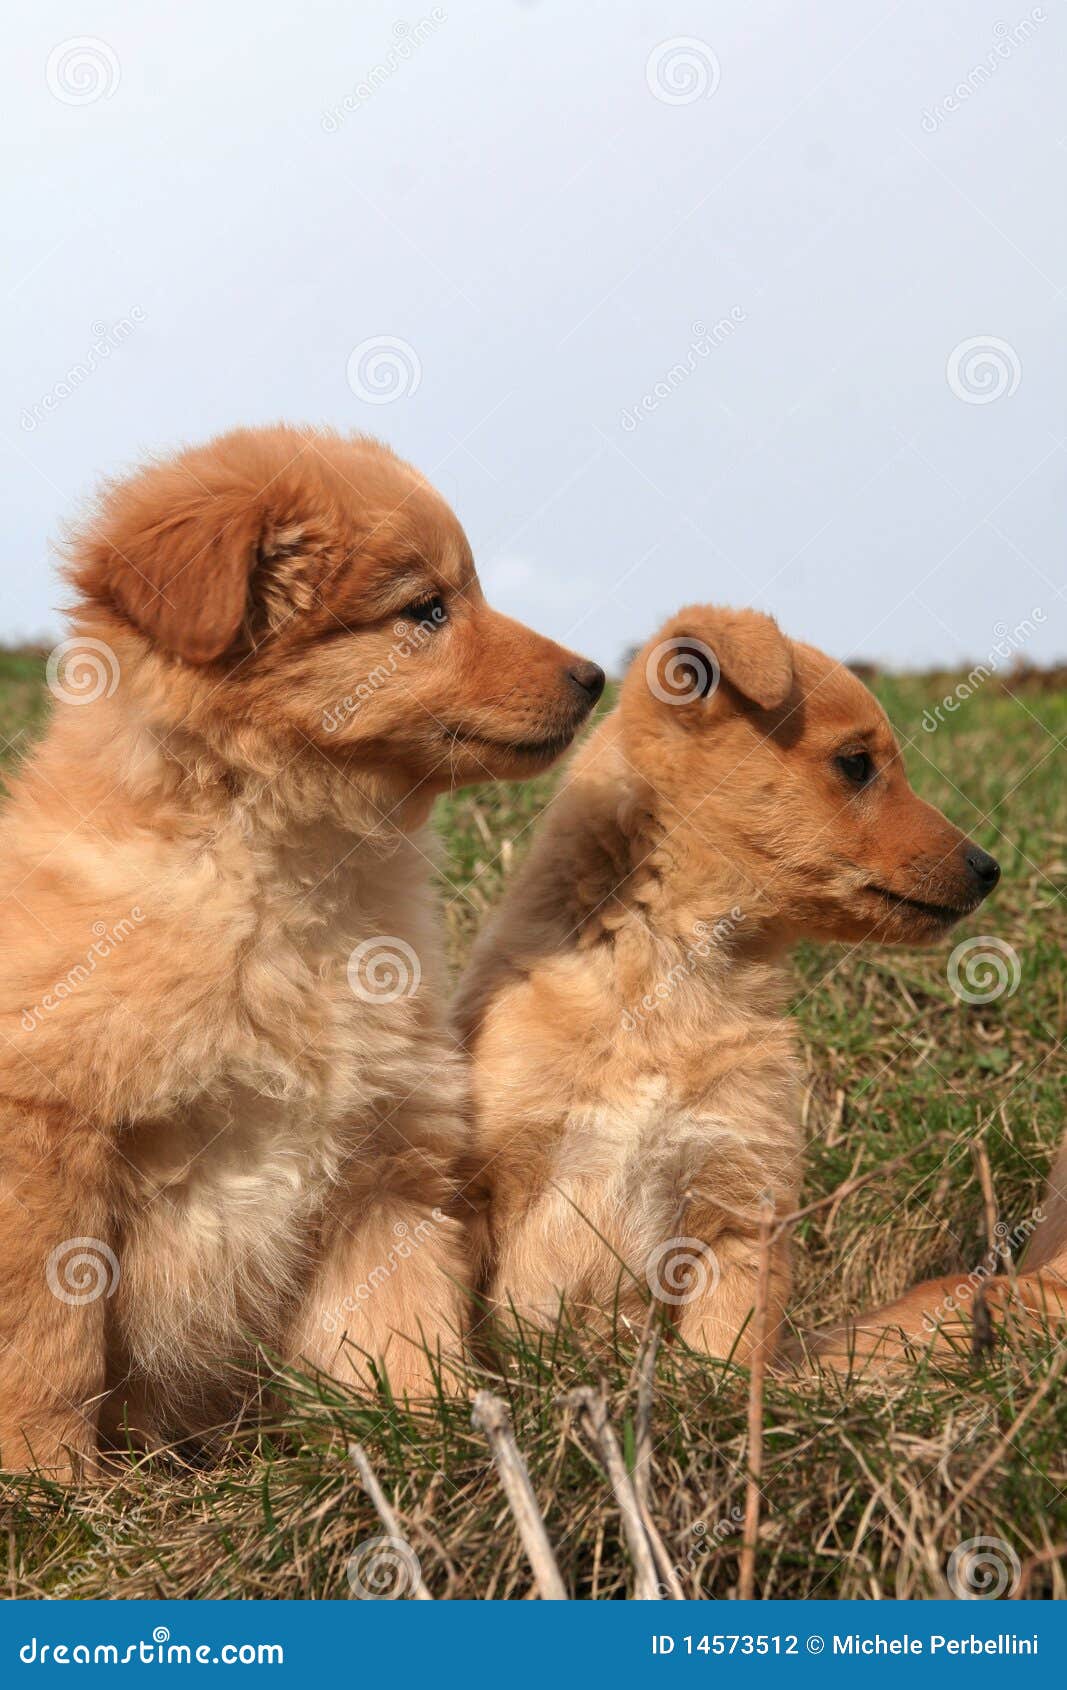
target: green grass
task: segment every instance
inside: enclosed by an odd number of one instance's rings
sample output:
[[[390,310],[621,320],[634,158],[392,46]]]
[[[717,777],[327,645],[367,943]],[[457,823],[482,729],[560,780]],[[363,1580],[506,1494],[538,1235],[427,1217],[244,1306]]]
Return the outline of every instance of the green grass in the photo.
[[[903,740],[915,786],[999,857],[1005,876],[994,898],[958,937],[984,933],[1009,942],[1021,961],[1019,989],[984,1006],[961,1003],[946,980],[947,952],[804,950],[797,956],[795,1006],[807,1061],[808,1202],[863,1174],[874,1176],[842,1201],[818,1208],[798,1230],[796,1315],[808,1327],[898,1292],[920,1277],[974,1268],[988,1245],[977,1147],[984,1144],[999,1216],[1011,1228],[1034,1210],[1065,1121],[1061,1041],[1067,1022],[1067,785],[1063,772],[1067,687],[1025,677],[1011,693],[991,680],[933,735],[922,730],[923,712],[949,689],[946,677],[881,677],[875,684]],[[468,1403],[451,1400],[420,1416],[351,1398],[327,1382],[292,1378],[278,1425],[237,1433],[224,1452],[192,1466],[176,1455],[132,1459],[102,1484],[67,1490],[32,1477],[2,1481],[8,1595],[346,1598],[348,1556],[383,1529],[345,1453],[350,1441],[363,1442],[435,1597],[521,1597],[531,1594],[530,1572]],[[832,1378],[768,1381],[756,1591],[767,1596],[944,1596],[947,1560],[961,1540],[1000,1538],[1022,1567],[1021,1595],[1067,1595],[1067,1395],[1060,1380],[1041,1395],[1057,1350],[1052,1337],[1013,1335],[977,1362],[966,1355],[879,1386],[848,1386]],[[624,1451],[634,1451],[639,1394],[630,1353],[586,1355],[580,1335],[563,1330],[548,1337],[517,1334],[497,1375],[470,1374],[506,1397],[567,1588],[577,1597],[616,1598],[633,1592],[633,1576],[615,1500],[563,1399],[581,1381],[603,1388]],[[747,1372],[660,1347],[652,1402],[649,1507],[687,1594],[722,1597],[736,1593],[747,1458]],[[550,778],[519,788],[480,789],[440,804],[445,916],[455,966],[525,850],[553,783]],[[20,750],[42,721],[41,659],[0,653],[0,739]]]
[[[45,685],[45,655],[34,650],[7,650],[0,648],[0,773],[14,765],[44,724],[48,714],[49,697]]]

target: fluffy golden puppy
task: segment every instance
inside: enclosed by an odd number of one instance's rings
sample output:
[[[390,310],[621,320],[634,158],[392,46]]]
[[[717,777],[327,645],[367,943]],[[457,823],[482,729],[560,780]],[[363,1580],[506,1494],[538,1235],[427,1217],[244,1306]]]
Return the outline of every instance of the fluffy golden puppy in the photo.
[[[675,617],[633,662],[617,706],[581,750],[490,930],[477,947],[457,1000],[458,1028],[473,1057],[476,1164],[486,1206],[478,1242],[482,1287],[491,1304],[545,1326],[558,1318],[560,1298],[595,1327],[644,1318],[651,1289],[692,1347],[718,1357],[749,1354],[762,1212],[784,1219],[796,1206],[801,1169],[799,1067],[792,1024],[784,1013],[787,951],[799,938],[896,943],[936,942],[997,883],[998,865],[910,789],[896,742],[880,705],[854,675],[816,650],[790,641],[765,615],[696,606]],[[768,1331],[778,1327],[791,1283],[786,1241],[772,1248]]]
[[[523,776],[544,768],[569,742],[600,692],[602,672],[486,606],[463,529],[419,473],[372,440],[281,427],[236,432],[112,484],[69,547],[76,598],[72,638],[54,652],[49,674],[58,702],[46,735],[19,773],[0,830],[3,946],[0,1059],[0,1459],[62,1470],[124,1424],[153,1436],[194,1432],[231,1413],[259,1347],[362,1381],[384,1361],[395,1393],[421,1394],[458,1340],[468,1268],[459,1224],[446,1214],[467,1129],[464,1068],[446,1031],[430,843],[422,830],[435,794],[466,782]]]

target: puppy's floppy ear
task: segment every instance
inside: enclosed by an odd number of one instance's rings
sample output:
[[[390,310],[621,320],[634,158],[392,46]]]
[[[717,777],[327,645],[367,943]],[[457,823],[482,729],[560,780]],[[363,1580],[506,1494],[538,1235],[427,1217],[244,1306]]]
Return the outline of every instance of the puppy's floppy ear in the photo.
[[[750,702],[765,710],[778,709],[787,701],[794,681],[792,646],[769,616],[752,610],[733,611],[695,605],[679,613],[645,658],[645,679],[654,696],[672,706],[691,707],[716,695],[721,679]],[[684,708],[681,720],[689,722],[692,712]]]
[[[232,648],[243,628],[276,620],[280,569],[290,558],[301,529],[278,510],[278,489],[263,486],[268,478],[204,451],[148,468],[129,481],[114,484],[105,494],[97,520],[74,541],[74,581],[90,598],[110,604],[155,642],[192,664],[215,662]],[[266,564],[256,588],[263,603],[254,619],[250,602],[253,574]]]
[[[791,645],[770,616],[752,610],[739,612],[722,612],[713,622],[711,643],[718,659],[723,677],[746,698],[764,710],[774,710],[784,705],[793,689],[794,669]]]
[[[142,631],[190,663],[199,664],[217,660],[233,644],[243,621],[250,577],[256,557],[259,526],[258,514],[246,511],[223,514],[207,500],[174,509],[130,538],[128,549],[119,538],[114,543],[116,558],[111,575],[116,602]]]

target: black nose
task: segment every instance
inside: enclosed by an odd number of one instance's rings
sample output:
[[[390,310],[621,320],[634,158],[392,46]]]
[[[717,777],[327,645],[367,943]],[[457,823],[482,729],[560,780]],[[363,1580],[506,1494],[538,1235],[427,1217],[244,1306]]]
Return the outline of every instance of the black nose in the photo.
[[[966,848],[965,859],[970,873],[984,895],[988,894],[998,883],[1001,871],[998,863],[993,857],[975,845],[970,845]]]
[[[587,661],[577,661],[567,672],[569,680],[579,689],[585,702],[589,708],[596,704],[603,692],[606,677],[603,670],[597,664]]]

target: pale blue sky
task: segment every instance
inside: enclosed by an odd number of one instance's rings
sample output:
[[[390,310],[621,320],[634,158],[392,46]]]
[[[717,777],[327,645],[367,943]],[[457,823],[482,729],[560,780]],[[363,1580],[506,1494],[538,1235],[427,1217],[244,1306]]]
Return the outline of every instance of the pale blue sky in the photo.
[[[455,503],[497,603],[610,665],[683,601],[755,602],[830,651],[912,666],[987,654],[1003,628],[1043,612],[1025,652],[1039,661],[1066,655],[1063,544],[1067,136],[1063,10],[967,0],[675,5],[669,0],[443,0],[443,4],[191,3],[162,12],[106,0],[28,8],[8,19],[3,70],[6,398],[2,431],[6,515],[0,564],[0,638],[57,634],[62,596],[48,545],[100,475],[155,450],[239,424],[283,418],[371,430],[417,462]],[[395,346],[380,373],[400,386],[388,403],[371,403],[356,346],[384,338]]]

